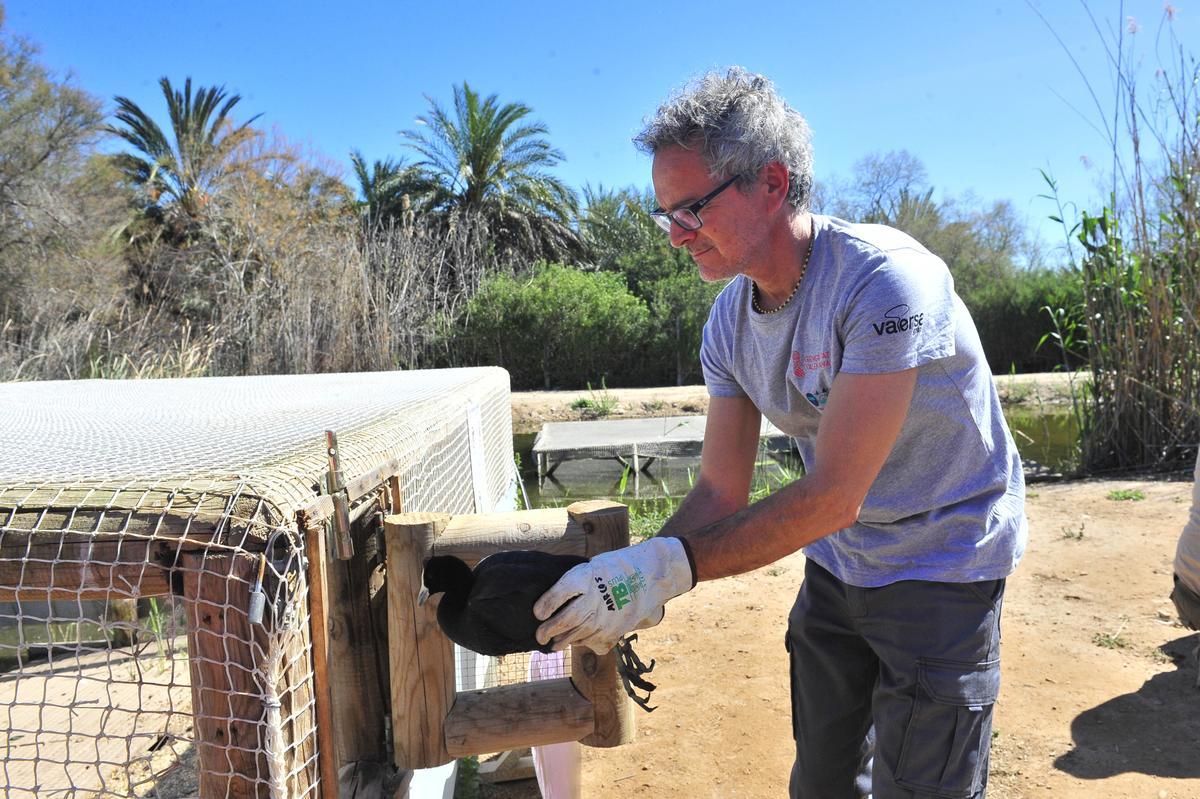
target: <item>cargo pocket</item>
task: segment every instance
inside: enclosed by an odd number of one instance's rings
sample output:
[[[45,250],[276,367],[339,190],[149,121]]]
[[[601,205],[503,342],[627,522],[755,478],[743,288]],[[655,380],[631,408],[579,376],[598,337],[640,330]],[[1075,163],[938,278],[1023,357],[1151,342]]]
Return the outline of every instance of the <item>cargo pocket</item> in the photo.
[[[983,787],[991,731],[993,707],[998,694],[1000,678],[999,660],[978,664],[966,664],[929,659],[919,661],[917,695],[905,734],[895,775],[897,784],[909,789],[949,799],[969,799]]]
[[[792,725],[793,741],[799,741],[797,733],[798,727],[797,701],[798,687],[798,672],[796,660],[792,653],[792,648],[789,629],[784,641],[789,661],[791,725]]]

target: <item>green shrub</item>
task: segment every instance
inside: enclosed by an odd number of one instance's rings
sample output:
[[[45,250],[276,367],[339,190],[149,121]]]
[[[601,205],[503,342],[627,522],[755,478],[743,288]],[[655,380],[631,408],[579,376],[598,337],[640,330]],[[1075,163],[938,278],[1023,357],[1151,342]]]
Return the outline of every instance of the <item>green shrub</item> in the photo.
[[[650,286],[649,300],[656,331],[656,346],[652,349],[657,356],[653,385],[671,384],[682,385],[703,382],[699,356],[702,332],[712,304],[724,283],[705,283],[694,267],[654,281]]]
[[[514,389],[543,388],[579,388],[603,378],[609,386],[623,382],[630,366],[639,358],[651,324],[646,303],[629,292],[619,275],[587,272],[557,264],[541,264],[530,277],[497,276],[486,282],[468,306],[467,319],[458,339],[462,350],[473,363],[501,365],[509,371]]]
[[[1044,308],[1077,308],[1082,302],[1082,288],[1078,274],[1070,270],[1048,269],[1021,270],[1006,278],[980,284],[962,297],[974,320],[990,367],[994,374],[1008,373],[1014,370],[1019,373],[1051,371],[1064,366],[1062,353],[1058,348],[1038,345],[1040,340],[1053,330],[1053,321]],[[1084,365],[1082,358],[1070,359],[1069,367],[1076,368]]]

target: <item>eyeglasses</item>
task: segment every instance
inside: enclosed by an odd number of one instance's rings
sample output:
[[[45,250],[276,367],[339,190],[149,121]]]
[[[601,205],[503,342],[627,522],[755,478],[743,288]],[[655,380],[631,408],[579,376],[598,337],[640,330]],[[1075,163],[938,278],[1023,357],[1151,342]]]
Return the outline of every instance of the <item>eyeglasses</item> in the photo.
[[[739,176],[735,175],[708,194],[690,205],[669,212],[658,207],[649,214],[657,225],[669,234],[671,231],[672,221],[682,229],[689,232],[698,230],[702,227],[703,223],[699,216],[701,209],[723,191],[735,182]]]

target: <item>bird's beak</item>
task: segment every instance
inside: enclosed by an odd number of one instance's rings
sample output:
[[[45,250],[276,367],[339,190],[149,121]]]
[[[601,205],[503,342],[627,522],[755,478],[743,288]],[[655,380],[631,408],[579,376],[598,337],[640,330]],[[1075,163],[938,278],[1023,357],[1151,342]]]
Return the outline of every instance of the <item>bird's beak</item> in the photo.
[[[422,586],[417,598],[417,603],[420,608],[429,600],[430,593],[427,587]]]

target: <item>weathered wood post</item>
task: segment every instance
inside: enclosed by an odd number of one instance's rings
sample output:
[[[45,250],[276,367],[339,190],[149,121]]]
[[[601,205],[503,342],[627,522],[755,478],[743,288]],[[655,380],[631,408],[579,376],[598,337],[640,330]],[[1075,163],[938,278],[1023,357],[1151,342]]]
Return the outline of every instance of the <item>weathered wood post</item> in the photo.
[[[584,647],[572,648],[572,679],[576,687],[592,703],[596,726],[591,734],[581,739],[584,744],[597,747],[613,747],[633,741],[636,731],[633,706],[624,692],[616,671],[616,653],[612,651],[599,656]],[[585,533],[585,556],[590,557],[629,545],[628,510],[626,506],[606,500],[575,502],[567,508],[568,517]]]
[[[279,657],[284,663],[304,659],[305,640],[297,636],[290,652],[276,652],[274,638],[263,625],[251,624],[247,616],[250,588],[257,574],[258,557],[250,552],[183,551],[180,556],[188,634],[188,650],[201,798],[235,799],[272,797],[271,785],[280,783],[290,771],[293,781],[286,787],[290,795],[301,795],[310,787],[315,776],[308,768],[293,768],[292,762],[270,763],[264,723],[264,705],[259,676],[268,673],[268,661]],[[287,705],[295,704],[296,695],[276,685]],[[281,714],[286,718],[300,708],[284,707]],[[277,756],[293,760],[300,752],[285,752]],[[306,731],[292,730],[298,742]]]
[[[521,548],[588,557],[629,543],[627,507],[608,500],[576,503],[569,508],[459,516],[416,513],[386,516],[389,628],[396,764],[401,770],[434,766],[456,757],[568,741],[608,747],[630,742],[634,736],[633,710],[616,674],[616,655],[612,652],[599,656],[583,648],[572,650],[572,676],[455,693],[452,644],[438,627],[433,607],[416,608],[425,558],[434,555],[453,555],[473,566],[489,554]]]
[[[373,564],[368,558],[373,530],[369,524],[354,524],[350,531],[356,555],[347,561],[330,557],[323,518],[310,519],[302,512],[298,516],[311,552],[310,562],[320,561],[324,580],[322,603],[327,630],[328,689],[332,703],[331,715],[337,766],[363,761],[382,762],[390,760],[391,752],[386,750],[385,714],[378,712],[389,699],[383,693],[387,678],[386,669],[381,672],[377,650],[385,636],[372,627],[371,584]]]
[[[387,579],[391,681],[391,703],[394,728],[395,765],[401,769],[430,768],[453,760],[445,746],[444,722],[455,698],[453,644],[441,633],[436,620],[436,603],[431,602],[420,608],[416,602],[421,587],[424,558],[451,519],[450,515],[431,513],[409,513],[388,516],[384,518],[388,571]]]

